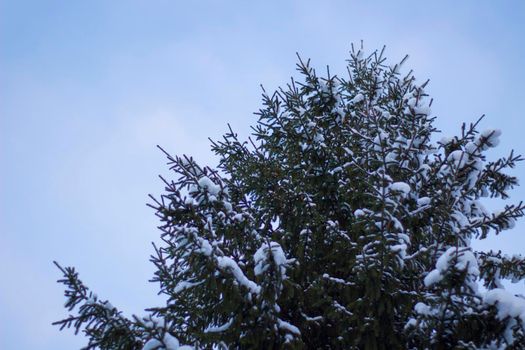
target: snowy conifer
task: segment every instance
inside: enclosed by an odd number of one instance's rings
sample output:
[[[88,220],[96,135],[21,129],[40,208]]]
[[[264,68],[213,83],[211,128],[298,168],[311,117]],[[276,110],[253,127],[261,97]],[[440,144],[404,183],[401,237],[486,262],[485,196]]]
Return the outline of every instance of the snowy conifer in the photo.
[[[217,168],[199,166],[190,156],[167,157],[177,178],[166,182],[166,193],[152,204],[161,220],[162,242],[151,259],[157,269],[153,281],[158,282],[167,304],[149,309],[147,316],[127,319],[108,302],[100,300],[82,284],[73,268],[63,268],[68,310],[75,313],[56,324],[84,331],[89,339],[88,349],[175,349],[189,346],[206,349],[318,349],[501,349],[525,347],[525,298],[507,292],[500,280],[522,281],[525,275],[525,258],[491,251],[474,251],[471,242],[513,227],[515,220],[523,215],[524,205],[507,205],[497,213],[486,210],[481,201],[484,196],[506,199],[518,180],[504,172],[522,158],[513,154],[491,162],[486,159],[487,150],[498,145],[500,130],[478,131],[478,122],[463,126],[460,136],[434,141],[436,133],[424,84],[417,84],[412,73],[401,75],[400,64],[388,66],[381,50],[366,57],[362,50],[351,50],[347,78],[330,75],[319,77],[308,62],[299,61],[298,70],[303,78],[272,94],[263,93],[263,103],[252,137],[243,142],[231,129],[222,140],[213,142],[212,149],[220,159]]]

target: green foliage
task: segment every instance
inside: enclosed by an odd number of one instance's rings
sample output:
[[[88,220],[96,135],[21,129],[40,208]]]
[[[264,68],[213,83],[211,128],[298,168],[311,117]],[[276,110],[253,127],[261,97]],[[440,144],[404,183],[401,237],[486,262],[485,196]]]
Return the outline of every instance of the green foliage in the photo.
[[[148,317],[129,320],[87,291],[72,268],[63,269],[69,311],[78,306],[77,315],[58,322],[59,326],[83,329],[90,342],[87,349],[174,349],[179,342],[205,349],[315,349],[496,349],[524,347],[525,300],[504,291],[500,279],[523,280],[525,261],[521,256],[508,257],[499,252],[474,252],[469,242],[513,227],[515,220],[523,215],[523,204],[509,205],[499,212],[488,212],[481,203],[483,196],[506,198],[518,180],[504,172],[522,159],[511,152],[509,157],[487,162],[486,151],[498,144],[499,130],[478,131],[478,122],[462,126],[461,135],[434,143],[435,129],[430,109],[432,102],[424,91],[427,82],[418,85],[411,72],[401,76],[400,65],[388,66],[382,50],[365,57],[363,51],[351,49],[347,79],[329,74],[320,78],[308,62],[299,60],[298,70],[302,78],[271,94],[263,93],[263,103],[251,138],[244,142],[230,129],[221,140],[212,142],[212,150],[219,158],[218,168],[200,167],[191,157],[167,155],[171,169],[179,176],[173,181],[164,180],[167,192],[151,205],[161,220],[162,242],[151,259],[157,269],[154,278],[167,300],[165,305],[148,309]],[[486,291],[478,287],[483,281]]]

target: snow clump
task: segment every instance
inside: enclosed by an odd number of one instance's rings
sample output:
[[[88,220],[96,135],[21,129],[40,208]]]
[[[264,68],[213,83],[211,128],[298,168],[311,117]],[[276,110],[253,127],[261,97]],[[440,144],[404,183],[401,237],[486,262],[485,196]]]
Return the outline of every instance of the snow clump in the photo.
[[[470,249],[461,250],[456,247],[450,247],[440,256],[436,263],[436,269],[432,270],[424,279],[424,283],[427,288],[439,282],[444,278],[446,272],[450,267],[455,257],[457,262],[453,265],[457,270],[464,271],[466,270],[469,275],[479,276],[479,269],[477,260]]]

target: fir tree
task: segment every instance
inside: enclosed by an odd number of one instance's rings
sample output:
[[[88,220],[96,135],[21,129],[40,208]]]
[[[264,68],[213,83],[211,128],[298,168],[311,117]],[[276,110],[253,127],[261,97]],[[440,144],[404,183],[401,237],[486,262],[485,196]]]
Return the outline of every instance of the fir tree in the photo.
[[[470,242],[512,228],[516,219],[524,214],[523,204],[507,205],[497,213],[486,210],[481,201],[485,196],[505,199],[518,180],[505,172],[523,158],[514,154],[488,162],[485,151],[498,145],[499,130],[478,131],[479,121],[462,127],[460,135],[435,142],[436,131],[430,109],[432,102],[424,91],[427,82],[418,85],[412,73],[400,74],[401,63],[389,67],[382,51],[367,56],[352,47],[346,79],[329,74],[320,78],[310,64],[299,59],[298,68],[302,78],[271,94],[263,93],[263,105],[251,137],[244,142],[230,129],[223,139],[212,143],[212,151],[220,158],[217,168],[199,166],[191,157],[166,155],[177,178],[165,181],[166,193],[151,203],[161,221],[162,246],[156,247],[151,260],[157,269],[152,281],[158,283],[167,303],[146,310],[147,316],[127,319],[107,301],[102,301],[82,284],[73,268],[61,268],[70,316],[55,324],[85,332],[89,342],[86,349],[174,349],[181,348],[226,349],[516,349],[525,347],[525,299],[505,291],[501,278],[520,282],[525,276],[525,258],[491,251],[474,251]]]

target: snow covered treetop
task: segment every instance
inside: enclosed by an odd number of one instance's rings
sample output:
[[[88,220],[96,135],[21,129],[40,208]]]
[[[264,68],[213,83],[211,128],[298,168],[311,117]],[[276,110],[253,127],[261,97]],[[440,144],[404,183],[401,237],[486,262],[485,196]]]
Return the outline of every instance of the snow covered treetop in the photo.
[[[232,129],[211,145],[220,160],[216,168],[200,166],[191,157],[167,155],[175,180],[165,180],[166,192],[151,205],[160,219],[162,244],[151,258],[157,269],[154,278],[167,303],[148,309],[145,317],[124,318],[118,310],[92,296],[71,268],[63,269],[68,309],[76,314],[56,324],[84,330],[89,340],[88,349],[173,349],[184,343],[202,349],[320,349],[500,349],[525,347],[525,300],[506,291],[501,280],[522,281],[525,275],[525,259],[490,251],[474,251],[470,241],[511,229],[524,210],[523,204],[506,205],[497,211],[488,211],[483,204],[484,197],[508,198],[518,180],[506,172],[523,158],[510,152],[509,156],[489,161],[486,150],[498,146],[501,130],[478,131],[479,121],[463,125],[460,135],[438,139],[431,110],[432,101],[424,90],[428,82],[418,85],[411,71],[402,76],[399,64],[388,65],[383,50],[367,54],[352,47],[346,74],[318,76],[308,61],[299,60],[298,69],[302,78],[271,94],[263,92],[263,104],[249,140],[240,140]]]

